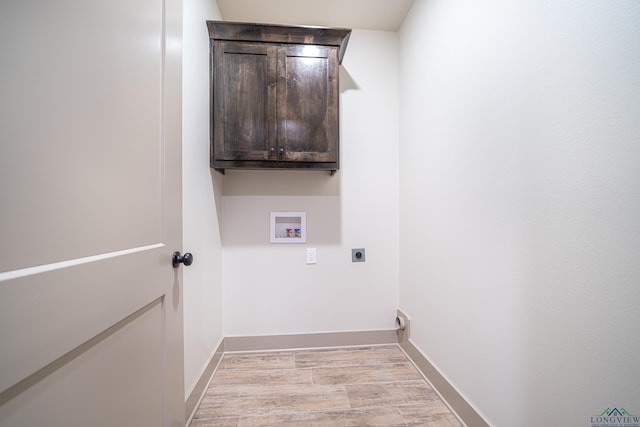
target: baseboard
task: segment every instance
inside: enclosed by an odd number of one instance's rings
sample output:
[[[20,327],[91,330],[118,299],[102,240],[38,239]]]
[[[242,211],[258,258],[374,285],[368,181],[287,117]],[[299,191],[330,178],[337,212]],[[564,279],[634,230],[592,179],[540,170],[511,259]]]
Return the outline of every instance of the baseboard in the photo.
[[[197,408],[206,391],[206,389],[213,376],[214,372],[224,353],[224,337],[218,345],[205,369],[190,394],[185,403],[185,418],[187,421],[186,425],[190,424],[191,420],[194,415]]]
[[[225,337],[224,342],[224,352],[257,351],[295,349],[321,348],[328,347],[343,347],[365,345],[374,345],[397,344],[396,330],[378,330],[376,331],[334,332],[324,333],[299,334],[283,335],[255,336]]]
[[[432,364],[414,344],[408,339],[400,341],[399,345],[445,401],[450,407],[465,424],[470,427],[489,427],[489,425],[449,382]]]

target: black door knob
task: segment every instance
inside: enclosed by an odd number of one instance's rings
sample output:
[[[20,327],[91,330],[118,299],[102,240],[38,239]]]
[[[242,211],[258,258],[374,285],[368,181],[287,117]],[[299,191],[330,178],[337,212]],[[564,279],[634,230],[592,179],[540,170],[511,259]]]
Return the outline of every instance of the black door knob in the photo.
[[[174,268],[178,267],[180,263],[184,263],[185,266],[190,266],[193,262],[193,255],[190,253],[186,253],[183,255],[178,251],[177,251],[173,253],[172,260],[172,264]]]

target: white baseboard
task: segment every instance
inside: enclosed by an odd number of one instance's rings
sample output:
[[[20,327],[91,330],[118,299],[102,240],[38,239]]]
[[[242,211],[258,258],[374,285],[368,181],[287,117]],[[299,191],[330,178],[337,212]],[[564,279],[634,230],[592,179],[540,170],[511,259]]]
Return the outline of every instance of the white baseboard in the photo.
[[[186,425],[188,426],[191,422],[196,410],[205,394],[207,388],[224,353],[224,338],[221,339],[208,364],[190,394],[185,403],[185,419],[187,420]]]

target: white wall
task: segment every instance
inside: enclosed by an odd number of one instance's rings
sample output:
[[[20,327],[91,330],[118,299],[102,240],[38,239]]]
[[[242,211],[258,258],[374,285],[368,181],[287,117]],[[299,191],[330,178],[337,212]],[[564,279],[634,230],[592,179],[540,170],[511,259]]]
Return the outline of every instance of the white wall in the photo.
[[[412,318],[412,340],[492,426],[590,425],[590,417],[608,408],[623,407],[635,414],[640,413],[639,365],[640,335],[640,127],[640,5],[637,1],[562,0],[522,2],[455,0],[416,0],[400,33],[401,56],[400,245],[400,305]]]
[[[209,40],[205,20],[221,19],[216,0],[184,0],[183,58],[183,247],[185,252],[193,252],[195,262],[184,270],[184,331],[185,365],[185,397],[188,397],[212,356],[222,337],[222,278],[220,216],[222,188],[220,180],[209,168]]]
[[[398,85],[397,33],[353,30],[341,71],[341,169],[333,178],[326,172],[274,171],[228,171],[224,179],[223,230],[224,336],[235,336],[387,329],[393,329],[398,298]],[[307,244],[269,244],[269,211],[307,211]],[[351,248],[366,248],[366,263],[351,263]],[[317,265],[305,265],[305,248],[317,248]]]

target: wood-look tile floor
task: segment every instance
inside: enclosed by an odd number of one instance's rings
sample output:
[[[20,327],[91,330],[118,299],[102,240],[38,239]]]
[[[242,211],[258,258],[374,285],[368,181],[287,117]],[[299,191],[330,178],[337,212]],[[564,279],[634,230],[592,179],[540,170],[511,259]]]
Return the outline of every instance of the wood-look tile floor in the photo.
[[[191,423],[191,427],[236,426],[337,426],[346,427],[393,426],[461,426],[459,422],[397,346],[339,349],[225,354]]]

